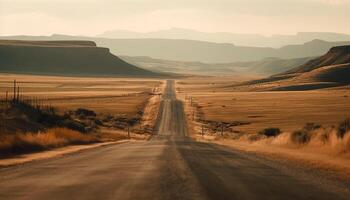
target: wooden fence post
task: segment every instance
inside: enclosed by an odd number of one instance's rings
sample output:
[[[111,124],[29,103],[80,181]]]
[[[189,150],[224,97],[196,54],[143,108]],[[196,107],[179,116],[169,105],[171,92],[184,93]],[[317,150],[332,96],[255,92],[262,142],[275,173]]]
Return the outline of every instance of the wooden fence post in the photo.
[[[13,91],[13,101],[17,100],[16,99],[16,80],[14,80]]]
[[[224,124],[222,122],[221,124],[221,136],[223,136],[224,128]]]
[[[17,101],[21,100],[20,99],[20,93],[19,86],[17,86]]]
[[[130,126],[128,122],[127,125],[128,137],[130,140]]]
[[[204,137],[204,125],[202,123],[202,137]]]

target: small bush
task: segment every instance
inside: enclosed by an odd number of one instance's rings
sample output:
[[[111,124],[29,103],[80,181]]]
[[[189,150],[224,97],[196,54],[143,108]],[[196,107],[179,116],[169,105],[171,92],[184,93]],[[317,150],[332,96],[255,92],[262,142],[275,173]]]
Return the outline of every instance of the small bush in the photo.
[[[102,126],[103,124],[103,122],[101,120],[97,119],[95,119],[94,122],[96,125]]]
[[[315,123],[308,123],[304,125],[303,130],[307,131],[311,131],[319,129],[323,126],[320,125]]]
[[[314,123],[306,123],[302,129],[300,130],[294,131],[291,135],[291,139],[294,143],[299,144],[304,144],[309,142],[310,141],[314,130],[320,129],[322,126],[318,124]],[[325,137],[327,136],[323,136],[321,137]]]
[[[85,126],[86,125],[81,122],[76,121],[71,119],[66,119],[61,122],[60,122],[59,126],[68,128],[69,129],[77,131],[84,133],[86,132]]]
[[[84,117],[96,117],[97,115],[94,111],[82,108],[80,108],[76,110],[75,113],[76,115]]]
[[[337,132],[337,136],[341,138],[343,138],[346,133],[350,131],[350,119],[347,119],[343,121],[338,125]]]
[[[269,137],[275,137],[279,135],[280,133],[281,135],[281,130],[278,128],[266,128],[260,131],[259,132],[260,135],[263,135]]]
[[[311,136],[310,132],[309,132],[305,130],[297,130],[299,131],[294,131],[291,135],[291,140],[295,143],[300,144],[304,144],[309,142],[311,138]]]

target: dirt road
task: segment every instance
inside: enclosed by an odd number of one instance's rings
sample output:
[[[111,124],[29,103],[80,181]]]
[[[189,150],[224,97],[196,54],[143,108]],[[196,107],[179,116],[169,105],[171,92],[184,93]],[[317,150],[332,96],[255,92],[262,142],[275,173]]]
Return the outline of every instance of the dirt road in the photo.
[[[0,169],[0,199],[221,199],[284,199],[320,199],[350,199],[350,182],[329,178],[326,174],[267,159],[213,144],[197,142],[187,137],[186,122],[182,102],[176,99],[173,81],[168,81],[161,105],[161,112],[158,121],[158,134],[148,141],[126,143],[102,147],[52,159],[34,162],[18,166]]]

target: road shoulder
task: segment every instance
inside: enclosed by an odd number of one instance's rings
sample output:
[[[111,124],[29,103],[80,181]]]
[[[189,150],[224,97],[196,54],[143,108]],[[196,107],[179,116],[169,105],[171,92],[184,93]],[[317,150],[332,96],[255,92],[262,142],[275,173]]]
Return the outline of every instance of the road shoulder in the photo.
[[[119,141],[105,142],[92,144],[88,145],[73,145],[60,148],[56,148],[51,150],[41,152],[25,154],[19,155],[9,158],[0,159],[0,168],[3,167],[7,167],[15,165],[18,165],[30,162],[48,159],[63,156],[69,154],[76,153],[81,151],[88,150],[100,147],[125,143],[130,141],[132,140],[121,140]]]

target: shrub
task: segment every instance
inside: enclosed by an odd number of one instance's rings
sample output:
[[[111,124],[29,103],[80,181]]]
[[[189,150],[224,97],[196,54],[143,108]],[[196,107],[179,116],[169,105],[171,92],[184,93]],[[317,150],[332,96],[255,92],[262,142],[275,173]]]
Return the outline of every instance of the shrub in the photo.
[[[337,136],[341,138],[343,138],[346,133],[350,131],[350,119],[347,119],[343,121],[338,125],[337,132]]]
[[[319,129],[323,126],[320,125],[315,123],[308,123],[304,125],[303,130],[307,131],[311,131]]]
[[[314,123],[306,123],[302,129],[300,130],[294,131],[291,135],[291,140],[295,143],[299,144],[303,144],[308,143],[311,139],[313,131],[321,128],[322,126],[318,124]],[[322,136],[325,137],[327,136]]]
[[[102,126],[103,124],[103,122],[101,120],[97,119],[95,119],[94,122],[96,125]]]
[[[310,132],[309,132],[305,130],[297,130],[299,131],[294,131],[291,135],[291,140],[295,143],[300,144],[304,144],[309,142],[311,138],[311,136]]]
[[[97,115],[94,111],[82,108],[80,108],[76,110],[75,113],[76,115],[84,117],[96,117]]]
[[[281,135],[281,130],[278,128],[266,128],[260,131],[259,132],[260,135],[263,135],[269,137],[274,137],[279,135],[280,133]]]
[[[84,133],[86,132],[85,126],[86,125],[81,122],[76,121],[71,119],[66,119],[61,122],[60,122],[59,126],[68,128],[69,129],[77,131]]]

